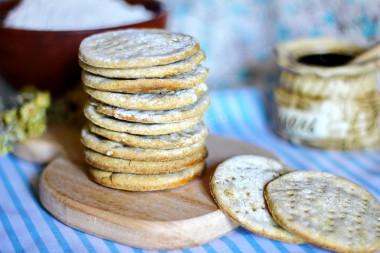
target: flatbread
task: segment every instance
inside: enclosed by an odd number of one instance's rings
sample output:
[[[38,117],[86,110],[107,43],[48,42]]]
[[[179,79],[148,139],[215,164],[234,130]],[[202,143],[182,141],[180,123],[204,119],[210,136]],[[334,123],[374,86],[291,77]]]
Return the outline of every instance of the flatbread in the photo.
[[[100,113],[122,120],[133,122],[150,123],[167,123],[181,121],[192,118],[202,115],[208,109],[210,105],[210,98],[208,93],[204,93],[199,97],[195,103],[182,107],[174,109],[168,110],[157,111],[141,110],[133,110],[121,108],[113,106],[91,99],[90,100],[91,104],[96,107],[96,110]]]
[[[297,171],[282,176],[274,180],[268,184],[265,190],[265,197],[269,208],[275,220],[284,228],[309,242],[324,248],[340,252],[371,252],[380,250],[380,202],[370,193],[358,185],[344,178],[328,173],[316,171]]]
[[[203,161],[207,155],[207,151],[208,150],[204,149],[199,152],[192,155],[180,159],[165,161],[158,162],[130,160],[121,159],[112,157],[93,151],[89,149],[85,149],[85,161],[92,166],[98,169],[105,171],[122,173],[143,174],[164,174],[179,171],[186,168],[193,166]]]
[[[84,62],[95,67],[112,68],[142,67],[168,64],[179,61],[188,57],[196,53],[199,49],[199,43],[194,37],[179,33],[175,33],[164,30],[154,29],[128,29],[122,30],[106,32],[90,36],[82,41],[79,48],[79,59]]]
[[[135,68],[104,68],[96,67],[87,64],[83,61],[79,60],[80,67],[89,72],[106,77],[115,78],[162,78],[170,76],[189,71],[206,60],[206,56],[203,50],[199,50],[198,52],[191,56],[185,59],[165,65],[160,65],[147,67]]]
[[[143,175],[120,173],[116,173],[99,170],[92,167],[89,168],[89,173],[91,178],[96,182],[104,186],[112,188],[130,191],[154,191],[170,189],[176,187],[183,185],[197,178],[201,175],[205,168],[205,164],[206,163],[202,162],[192,167],[187,168],[180,171],[171,173],[156,175]]]
[[[137,94],[120,93],[101,91],[90,88],[84,86],[84,90],[92,97],[106,104],[112,105],[121,108],[135,110],[149,110],[153,111],[168,110],[183,107],[195,103],[199,97],[207,91],[207,85],[203,83],[197,86],[182,90],[172,91],[166,91],[147,93],[135,93]]]
[[[268,182],[281,175],[292,171],[279,162],[268,158],[250,155],[244,155],[231,158],[218,165],[210,181],[210,189],[213,196],[220,209],[232,219],[247,229],[262,236],[281,241],[293,243],[303,243],[302,239],[290,233],[279,226],[272,218],[266,206],[265,200],[263,196],[264,187]]]
[[[142,123],[130,122],[116,119],[99,113],[95,110],[94,106],[87,104],[84,108],[84,113],[87,118],[93,123],[99,126],[113,131],[122,132],[138,135],[161,135],[173,133],[189,128],[199,123],[202,119],[202,115],[182,121],[170,123],[156,123],[158,124],[150,123]]]
[[[84,128],[81,133],[81,140],[84,146],[97,152],[104,154],[108,156],[119,158],[127,160],[150,161],[164,161],[180,159],[189,156],[193,155],[202,151],[205,147],[205,140],[186,147],[170,149],[157,149],[139,148],[127,146],[117,142],[106,139],[100,136],[96,135],[92,133],[86,128]]]
[[[149,148],[155,149],[172,148],[179,148],[189,146],[204,140],[206,139],[208,133],[208,129],[206,125],[201,121],[196,125],[178,132],[170,133],[172,134],[156,135],[136,135],[125,133],[118,132],[110,130],[103,128],[91,123],[88,124],[90,131],[103,137],[132,147]]]
[[[158,91],[166,91],[184,89],[196,86],[204,82],[206,78],[208,73],[208,69],[200,65],[198,65],[186,72],[181,73],[174,75],[162,78],[150,78],[128,79],[121,79],[109,78],[97,75],[91,73],[86,71],[82,71],[82,81],[84,85],[94,89],[106,91],[126,93],[134,93]]]

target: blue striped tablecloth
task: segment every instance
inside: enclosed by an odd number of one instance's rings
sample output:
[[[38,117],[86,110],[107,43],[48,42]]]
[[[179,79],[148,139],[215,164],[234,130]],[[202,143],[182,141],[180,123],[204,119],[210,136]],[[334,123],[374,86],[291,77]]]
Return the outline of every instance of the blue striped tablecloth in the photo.
[[[255,144],[265,148],[277,154],[285,164],[300,170],[318,170],[331,172],[349,179],[364,187],[380,199],[380,151],[342,152],[328,152],[292,145],[279,138],[269,130],[267,117],[263,105],[261,92],[254,88],[245,88],[236,90],[223,90],[211,91],[212,106],[206,114],[205,119],[212,133],[234,138]],[[42,170],[41,166],[20,160],[9,154],[0,156],[0,252],[142,252],[146,251],[125,246],[92,236],[73,229],[57,221],[42,208],[37,195],[38,178]],[[307,252],[328,252],[310,244],[297,245],[277,242],[256,235],[242,228],[238,229],[219,239],[198,247],[184,250],[181,252]]]

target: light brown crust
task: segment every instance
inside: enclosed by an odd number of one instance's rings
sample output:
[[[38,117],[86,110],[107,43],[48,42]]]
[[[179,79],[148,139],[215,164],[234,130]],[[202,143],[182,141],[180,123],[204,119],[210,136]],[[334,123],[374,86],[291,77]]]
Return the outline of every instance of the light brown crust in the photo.
[[[200,65],[199,65],[186,72],[175,75],[162,78],[150,78],[128,79],[122,79],[108,78],[97,75],[91,73],[86,71],[82,71],[82,81],[84,85],[97,90],[126,93],[138,93],[142,92],[165,91],[184,89],[196,86],[202,83],[206,80],[208,69]]]
[[[205,142],[203,141],[199,142],[187,147],[171,149],[158,149],[138,148],[134,147],[126,146],[118,142],[112,141],[96,135],[92,133],[85,127],[82,131],[82,136],[81,140],[84,146],[95,151],[109,156],[123,159],[128,160],[151,161],[164,161],[180,159],[189,156],[193,155],[199,152],[205,148]]]
[[[142,175],[122,173],[116,173],[99,170],[92,167],[89,168],[89,172],[91,179],[100,184],[107,187],[123,190],[132,191],[153,191],[164,190],[174,188],[185,184],[197,178],[201,175],[205,168],[205,164],[206,163],[202,162],[194,166],[187,168],[177,172],[170,173],[158,175]]]
[[[160,162],[141,161],[133,160],[126,160],[112,157],[104,155],[100,153],[95,152],[89,149],[85,149],[85,161],[92,166],[98,169],[105,171],[121,173],[144,174],[164,174],[179,171],[186,168],[193,166],[203,161],[207,155],[207,151],[208,150],[204,149],[190,156],[185,157],[180,159]]]
[[[115,78],[162,78],[170,76],[189,71],[195,67],[203,62],[206,58],[205,54],[203,50],[199,50],[198,52],[191,56],[185,59],[165,65],[160,65],[147,67],[137,68],[102,68],[91,66],[80,60],[79,59],[79,64],[81,68],[85,70],[94,74],[106,77]]]
[[[222,211],[233,220],[247,229],[255,233],[265,237],[285,242],[294,243],[304,243],[302,239],[290,233],[279,226],[272,218],[266,206],[263,194],[265,184],[277,177],[291,170],[279,162],[268,158],[249,155],[244,155],[231,158],[218,165],[210,180],[210,186],[211,194]]]
[[[174,133],[191,127],[199,123],[202,119],[202,115],[182,121],[169,123],[159,123],[155,124],[151,123],[140,123],[124,121],[109,117],[103,114],[98,113],[92,105],[87,104],[84,109],[84,113],[87,118],[93,123],[99,126],[113,131],[122,132],[138,135],[161,135]]]
[[[81,42],[79,49],[79,59],[86,63],[96,67],[110,68],[143,67],[168,64],[174,62],[184,59],[196,53],[199,49],[199,44],[196,39],[191,36],[179,33],[175,33],[164,30],[156,29],[124,29],[126,30],[111,31],[93,35],[88,37]]]
[[[126,109],[137,110],[146,110],[155,111],[168,110],[183,107],[195,103],[199,97],[207,91],[207,85],[203,83],[199,85],[191,88],[182,90],[161,92],[131,94],[110,92],[96,90],[85,86],[84,87],[85,92],[94,98],[106,104],[107,104]]]
[[[156,111],[140,110],[133,110],[125,109],[105,104],[97,101],[93,99],[90,99],[90,103],[95,106],[98,112],[118,119],[132,122],[149,123],[166,123],[182,121],[187,119],[196,117],[202,115],[209,108],[210,104],[210,99],[208,93],[204,93],[198,98],[196,102],[187,106],[169,110]]]
[[[358,185],[348,180],[332,174],[318,171],[297,171],[282,176],[274,180],[267,185],[264,194],[268,205],[274,218],[281,226],[309,242],[324,248],[340,252],[371,252],[380,250],[380,203],[374,196]]]
[[[132,147],[147,148],[157,149],[168,148],[179,148],[189,146],[204,140],[206,139],[208,132],[206,125],[201,121],[201,122],[194,126],[175,133],[163,135],[135,135],[126,133],[122,133],[106,129],[98,126],[91,123],[88,124],[90,131],[106,138]]]

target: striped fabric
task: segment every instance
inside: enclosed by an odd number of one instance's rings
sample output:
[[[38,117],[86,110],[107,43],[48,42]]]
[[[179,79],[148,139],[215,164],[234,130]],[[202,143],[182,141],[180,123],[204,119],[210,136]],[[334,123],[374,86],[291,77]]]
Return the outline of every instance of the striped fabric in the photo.
[[[354,152],[333,152],[323,151],[292,145],[280,139],[269,130],[267,117],[263,105],[262,94],[252,87],[236,90],[219,90],[211,92],[212,105],[205,117],[212,133],[234,138],[261,146],[277,154],[285,164],[300,170],[318,170],[331,172],[349,179],[363,186],[380,199],[380,151]],[[128,247],[95,237],[73,229],[59,222],[50,216],[41,206],[38,200],[38,177],[41,172],[41,166],[20,160],[9,154],[0,157],[0,252],[143,252],[147,251]],[[225,236],[205,245],[177,252],[272,252],[301,252],[310,253],[327,251],[309,244],[298,245],[283,243],[257,236],[241,227]]]

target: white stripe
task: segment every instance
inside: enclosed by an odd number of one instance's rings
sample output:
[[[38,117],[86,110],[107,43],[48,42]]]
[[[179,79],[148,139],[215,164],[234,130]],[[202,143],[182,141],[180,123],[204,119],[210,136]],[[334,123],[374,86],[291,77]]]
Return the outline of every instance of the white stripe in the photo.
[[[33,224],[41,239],[45,244],[48,249],[54,249],[55,252],[63,252],[63,251],[59,243],[54,236],[52,232],[42,216],[39,210],[40,206],[38,206],[36,200],[32,197],[32,193],[24,183],[20,175],[15,167],[12,170],[12,174],[11,176],[8,169],[6,172],[8,178],[13,178],[10,182],[26,212],[27,212]],[[38,174],[34,173],[29,179],[28,177],[28,183],[35,185],[38,183]],[[14,164],[9,159],[5,159],[5,164],[8,166],[13,166]],[[20,169],[25,171],[25,164],[20,164]],[[34,168],[30,168],[27,170],[31,170]],[[46,240],[47,237],[50,240]],[[33,182],[31,180],[32,178]]]
[[[19,196],[20,202],[22,199],[22,203],[28,203],[28,209],[34,212],[28,211],[28,213],[41,237],[44,241],[45,244],[49,251],[55,251],[62,250],[62,248],[56,244],[56,239],[52,232],[43,218],[40,212],[35,209],[39,208],[43,208],[38,205],[37,204],[36,200],[28,197],[28,193],[24,193],[21,197]],[[54,219],[54,221],[57,227],[61,232],[61,233],[68,243],[73,250],[80,250],[80,252],[85,252],[87,250],[77,236],[72,228],[69,227]],[[16,172],[16,168],[12,168],[12,171],[14,171],[15,177],[19,177],[18,173]],[[37,178],[37,172],[30,176]],[[42,227],[46,231],[50,231],[45,233],[45,232],[41,233]],[[25,233],[21,233],[22,236],[19,236],[19,238],[23,238]],[[34,170],[34,168],[29,167],[28,171]],[[9,167],[13,164],[9,163]],[[21,181],[18,185],[22,185]],[[39,222],[35,223],[36,219]],[[21,164],[25,166],[25,163]],[[27,231],[27,232],[29,236],[29,231]]]
[[[104,240],[99,238],[99,237],[94,236],[89,234],[86,234],[87,237],[90,243],[97,251],[98,252],[111,252],[107,246]]]
[[[225,253],[229,252],[233,252],[232,251],[228,246],[228,245],[223,242],[223,241],[219,239],[214,241],[213,241],[209,243],[216,252],[224,252],[222,253],[227,252]]]
[[[4,228],[2,223],[0,221],[0,243],[1,247],[0,248],[0,252],[14,252],[14,248],[12,243],[9,238],[7,233]],[[1,182],[0,185],[0,189],[2,189],[3,188]],[[14,229],[15,234],[17,234],[17,233]],[[0,190],[0,192],[5,192],[1,190]],[[3,207],[3,206],[1,207],[5,210]]]
[[[3,184],[0,184],[0,192],[5,192],[4,196],[1,197],[2,201],[7,204],[2,206],[6,214],[10,214],[7,217],[17,236],[23,248],[26,252],[31,251],[37,251],[38,249],[33,240],[21,216],[9,195],[7,190]],[[10,184],[18,176],[12,174],[15,174],[15,169],[13,166],[7,165],[4,162],[5,159],[0,159],[0,166],[4,174],[6,174],[6,171],[8,175],[5,175]],[[17,193],[17,188],[12,187],[14,192]],[[19,198],[21,203],[23,201]]]

